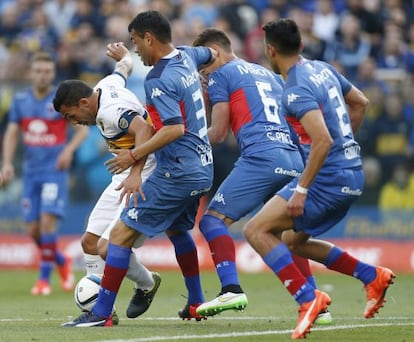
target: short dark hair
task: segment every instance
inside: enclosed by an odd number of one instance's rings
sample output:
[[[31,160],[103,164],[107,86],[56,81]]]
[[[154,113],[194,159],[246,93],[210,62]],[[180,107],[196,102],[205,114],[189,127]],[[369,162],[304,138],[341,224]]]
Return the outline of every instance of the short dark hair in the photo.
[[[295,21],[291,19],[283,18],[278,20],[269,22],[265,24],[262,28],[265,32],[265,42],[275,47],[278,52],[285,55],[293,55],[299,53],[301,49],[302,45],[301,36],[300,31]]]
[[[167,18],[159,12],[151,10],[139,13],[130,23],[128,26],[128,32],[131,33],[133,29],[140,37],[144,37],[145,32],[149,32],[153,34],[161,43],[170,43],[172,40],[171,26]]]
[[[231,52],[231,42],[229,38],[224,31],[214,28],[207,28],[199,34],[193,42],[193,46],[205,46],[212,43],[216,44],[228,52]]]
[[[63,105],[68,107],[77,105],[81,98],[87,98],[91,96],[93,92],[93,88],[84,82],[80,80],[66,80],[59,84],[55,96],[53,100],[54,109],[60,113],[60,109]]]
[[[32,55],[32,56],[30,60],[30,64],[32,64],[37,61],[48,62],[54,63],[55,62],[51,55],[47,52],[43,51],[39,51]]]

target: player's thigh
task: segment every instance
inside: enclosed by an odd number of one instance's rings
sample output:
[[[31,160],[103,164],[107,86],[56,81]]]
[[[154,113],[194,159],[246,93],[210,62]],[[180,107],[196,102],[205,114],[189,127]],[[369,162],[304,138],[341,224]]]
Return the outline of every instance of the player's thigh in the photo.
[[[25,222],[40,222],[40,214],[41,196],[42,183],[38,176],[31,174],[23,174],[23,184],[21,205],[22,209],[23,218]],[[40,229],[40,226],[37,227]]]
[[[65,210],[68,197],[68,171],[55,171],[42,175],[42,187],[40,196],[41,200],[41,212],[46,213],[53,214],[63,218]]]
[[[121,220],[128,226],[144,234],[149,237],[162,233],[174,224],[177,218],[181,216],[190,206],[195,207],[200,197],[205,194],[209,187],[209,183],[199,182],[191,182],[174,179],[169,179],[165,177],[151,175],[143,184],[142,188],[147,200],[143,200],[138,194],[138,205],[135,209],[132,198],[128,208],[124,208],[121,214]]]
[[[119,204],[119,191],[116,191],[117,183],[112,181],[106,188],[99,198],[94,207],[89,217],[86,229],[86,231],[94,234],[99,236],[103,236],[108,227],[113,227],[117,219],[118,219],[123,208],[123,203]],[[109,232],[105,236],[108,240],[109,236]]]
[[[292,218],[287,215],[287,202],[282,196],[275,195],[248,221],[245,227],[245,230],[253,230],[256,232],[271,232],[274,234],[281,234],[285,230],[293,228],[294,224]]]
[[[198,209],[200,200],[200,197],[197,196],[186,202],[186,204],[178,217],[174,220],[170,226],[169,231],[177,231],[190,230],[194,227],[195,223],[195,219],[197,214]]]

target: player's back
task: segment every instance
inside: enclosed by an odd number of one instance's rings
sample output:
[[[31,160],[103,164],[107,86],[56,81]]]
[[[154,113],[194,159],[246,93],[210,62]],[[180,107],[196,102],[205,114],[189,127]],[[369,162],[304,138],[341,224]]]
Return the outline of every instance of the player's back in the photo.
[[[287,115],[301,138],[305,153],[309,153],[310,139],[302,129],[299,122],[303,115],[312,110],[321,110],[328,130],[333,140],[333,144],[330,150],[324,165],[324,169],[335,168],[346,168],[359,167],[361,164],[359,144],[355,141],[352,130],[350,119],[344,99],[344,95],[348,93],[352,87],[351,83],[336,71],[333,67],[326,63],[321,61],[311,61],[303,59],[290,70],[286,82],[282,100],[282,112]]]
[[[197,69],[198,65],[207,62],[211,55],[206,48],[190,48],[189,54],[186,50],[176,50],[176,54],[169,58],[161,59],[153,69],[149,72],[145,83],[147,102],[147,108],[156,131],[169,124],[184,124],[185,134],[156,152],[158,166],[176,170],[176,174],[189,175],[193,178],[200,171],[200,177],[206,176],[210,178],[212,159],[211,147],[208,140],[205,108],[202,91]],[[177,160],[181,161],[178,165]]]
[[[211,74],[208,83],[208,93],[212,105],[221,102],[228,102],[230,106],[230,126],[238,142],[241,153],[245,155],[254,154],[276,148],[296,149],[291,140],[287,123],[284,117],[279,115],[279,109],[283,86],[283,82],[281,78],[269,70],[259,65],[247,62],[237,58],[225,64]]]

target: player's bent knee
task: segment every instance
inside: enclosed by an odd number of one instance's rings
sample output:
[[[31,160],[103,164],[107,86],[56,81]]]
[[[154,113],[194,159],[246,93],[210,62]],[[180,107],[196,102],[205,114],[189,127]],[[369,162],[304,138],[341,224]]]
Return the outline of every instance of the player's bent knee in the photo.
[[[81,244],[83,252],[87,254],[91,254],[95,255],[98,254],[98,250],[97,246],[99,238],[97,235],[86,232],[82,235],[81,240]]]
[[[256,230],[256,226],[253,221],[250,220],[245,224],[243,228],[243,232],[244,236],[249,243],[252,244],[259,238],[258,235],[260,235],[257,229]]]
[[[208,231],[211,230],[215,229],[218,227],[226,227],[224,221],[220,218],[216,216],[209,214],[205,214],[200,221],[199,226],[200,231],[204,234]]]
[[[108,243],[110,242],[106,239],[102,238],[100,238],[97,244],[98,253],[103,260],[106,260],[107,253],[108,247]]]

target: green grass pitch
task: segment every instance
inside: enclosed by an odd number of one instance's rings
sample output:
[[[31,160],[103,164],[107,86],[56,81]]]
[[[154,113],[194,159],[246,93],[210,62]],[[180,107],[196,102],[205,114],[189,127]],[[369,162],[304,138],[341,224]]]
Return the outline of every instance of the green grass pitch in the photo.
[[[162,281],[160,288],[149,310],[142,316],[136,319],[126,319],[125,311],[132,292],[132,283],[126,278],[123,283],[116,303],[121,325],[110,328],[64,328],[59,325],[79,314],[71,293],[65,293],[60,290],[56,274],[52,278],[53,294],[45,297],[33,297],[28,293],[36,278],[36,271],[6,271],[2,270],[0,274],[0,342],[41,341],[73,342],[94,341],[130,342],[149,341],[290,341],[291,332],[295,326],[297,317],[296,304],[272,273],[250,274],[240,274],[240,281],[249,298],[249,304],[245,311],[241,312],[228,311],[202,322],[180,320],[176,313],[186,303],[184,286],[181,274],[177,272],[161,271]],[[414,274],[397,274],[395,282],[387,292],[387,302],[385,306],[375,318],[367,320],[362,315],[365,304],[365,293],[360,282],[349,277],[332,273],[315,274],[319,287],[329,293],[332,299],[330,308],[334,321],[332,325],[323,327],[315,326],[306,339],[310,341],[414,341]],[[220,290],[216,274],[211,272],[204,272],[202,278],[206,299],[212,299]],[[78,271],[77,280],[84,275]]]

